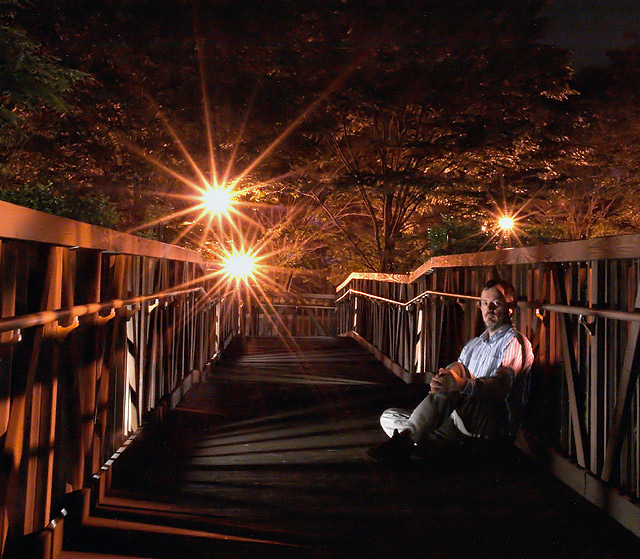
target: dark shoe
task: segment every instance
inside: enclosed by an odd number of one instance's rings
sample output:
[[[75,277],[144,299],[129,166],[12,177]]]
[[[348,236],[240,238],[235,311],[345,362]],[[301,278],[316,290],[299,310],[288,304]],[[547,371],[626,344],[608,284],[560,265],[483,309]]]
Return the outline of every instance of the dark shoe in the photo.
[[[393,436],[382,444],[372,447],[367,450],[367,455],[374,460],[379,461],[406,460],[410,458],[414,444],[412,440],[410,431],[406,430],[400,433],[396,430],[394,430]]]

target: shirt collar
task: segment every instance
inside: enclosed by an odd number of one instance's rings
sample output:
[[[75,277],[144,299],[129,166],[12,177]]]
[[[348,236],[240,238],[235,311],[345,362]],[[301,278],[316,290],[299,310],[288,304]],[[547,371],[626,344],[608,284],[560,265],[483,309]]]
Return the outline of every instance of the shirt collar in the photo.
[[[481,335],[481,339],[484,343],[488,343],[490,344],[494,343],[501,338],[508,332],[514,328],[511,323],[505,325],[491,335],[489,333],[486,329]]]

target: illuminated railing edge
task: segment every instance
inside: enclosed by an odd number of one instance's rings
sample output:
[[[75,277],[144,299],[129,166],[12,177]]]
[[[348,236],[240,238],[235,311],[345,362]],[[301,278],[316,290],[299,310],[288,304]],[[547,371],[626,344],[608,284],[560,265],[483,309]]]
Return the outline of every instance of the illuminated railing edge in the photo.
[[[541,311],[547,311],[582,316],[590,316],[632,322],[640,322],[640,311],[623,311],[603,309],[599,309],[577,306],[552,304],[520,300],[516,303],[518,307],[523,308],[534,309],[538,313]],[[374,300],[407,308],[411,305],[425,298],[434,297],[452,298],[464,300],[472,300],[479,301],[481,297],[467,295],[433,291],[428,290],[423,292],[406,302],[381,297],[374,294],[356,290],[350,289],[336,300],[336,304],[340,302],[350,295],[362,296]]]
[[[336,287],[336,291],[340,291],[354,279],[372,280],[406,284],[412,283],[421,276],[431,273],[435,268],[468,267],[546,263],[560,263],[627,258],[640,258],[640,234],[629,234],[574,241],[568,241],[531,247],[509,248],[492,251],[447,255],[432,257],[414,271],[406,274],[397,274],[366,272],[353,272],[341,283]]]
[[[204,271],[205,265],[200,252],[145,238],[66,218],[61,217],[0,201],[0,240],[29,241],[69,248],[93,250],[109,253],[162,258],[199,264]]]

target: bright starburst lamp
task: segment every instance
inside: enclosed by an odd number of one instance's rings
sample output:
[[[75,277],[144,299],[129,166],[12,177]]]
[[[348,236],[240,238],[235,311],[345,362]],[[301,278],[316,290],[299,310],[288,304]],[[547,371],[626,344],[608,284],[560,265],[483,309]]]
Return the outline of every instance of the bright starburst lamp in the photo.
[[[235,278],[237,280],[246,280],[254,276],[254,272],[256,261],[254,257],[246,253],[237,252],[228,256],[223,264],[224,270],[227,276]]]
[[[513,217],[507,216],[505,215],[500,218],[498,223],[499,227],[503,232],[508,233],[513,229],[515,225],[515,221]]]
[[[215,188],[210,188],[203,193],[203,201],[207,208],[212,214],[219,215],[227,213],[231,206],[234,200],[233,193],[228,189],[221,187],[213,187]]]

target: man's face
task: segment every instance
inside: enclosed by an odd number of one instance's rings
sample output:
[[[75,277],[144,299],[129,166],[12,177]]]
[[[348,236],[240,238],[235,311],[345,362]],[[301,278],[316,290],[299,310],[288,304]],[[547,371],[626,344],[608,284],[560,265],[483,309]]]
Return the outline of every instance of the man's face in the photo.
[[[500,290],[496,286],[488,289],[483,290],[481,294],[480,306],[484,323],[489,333],[492,334],[506,324],[510,323],[510,317],[509,306]]]

